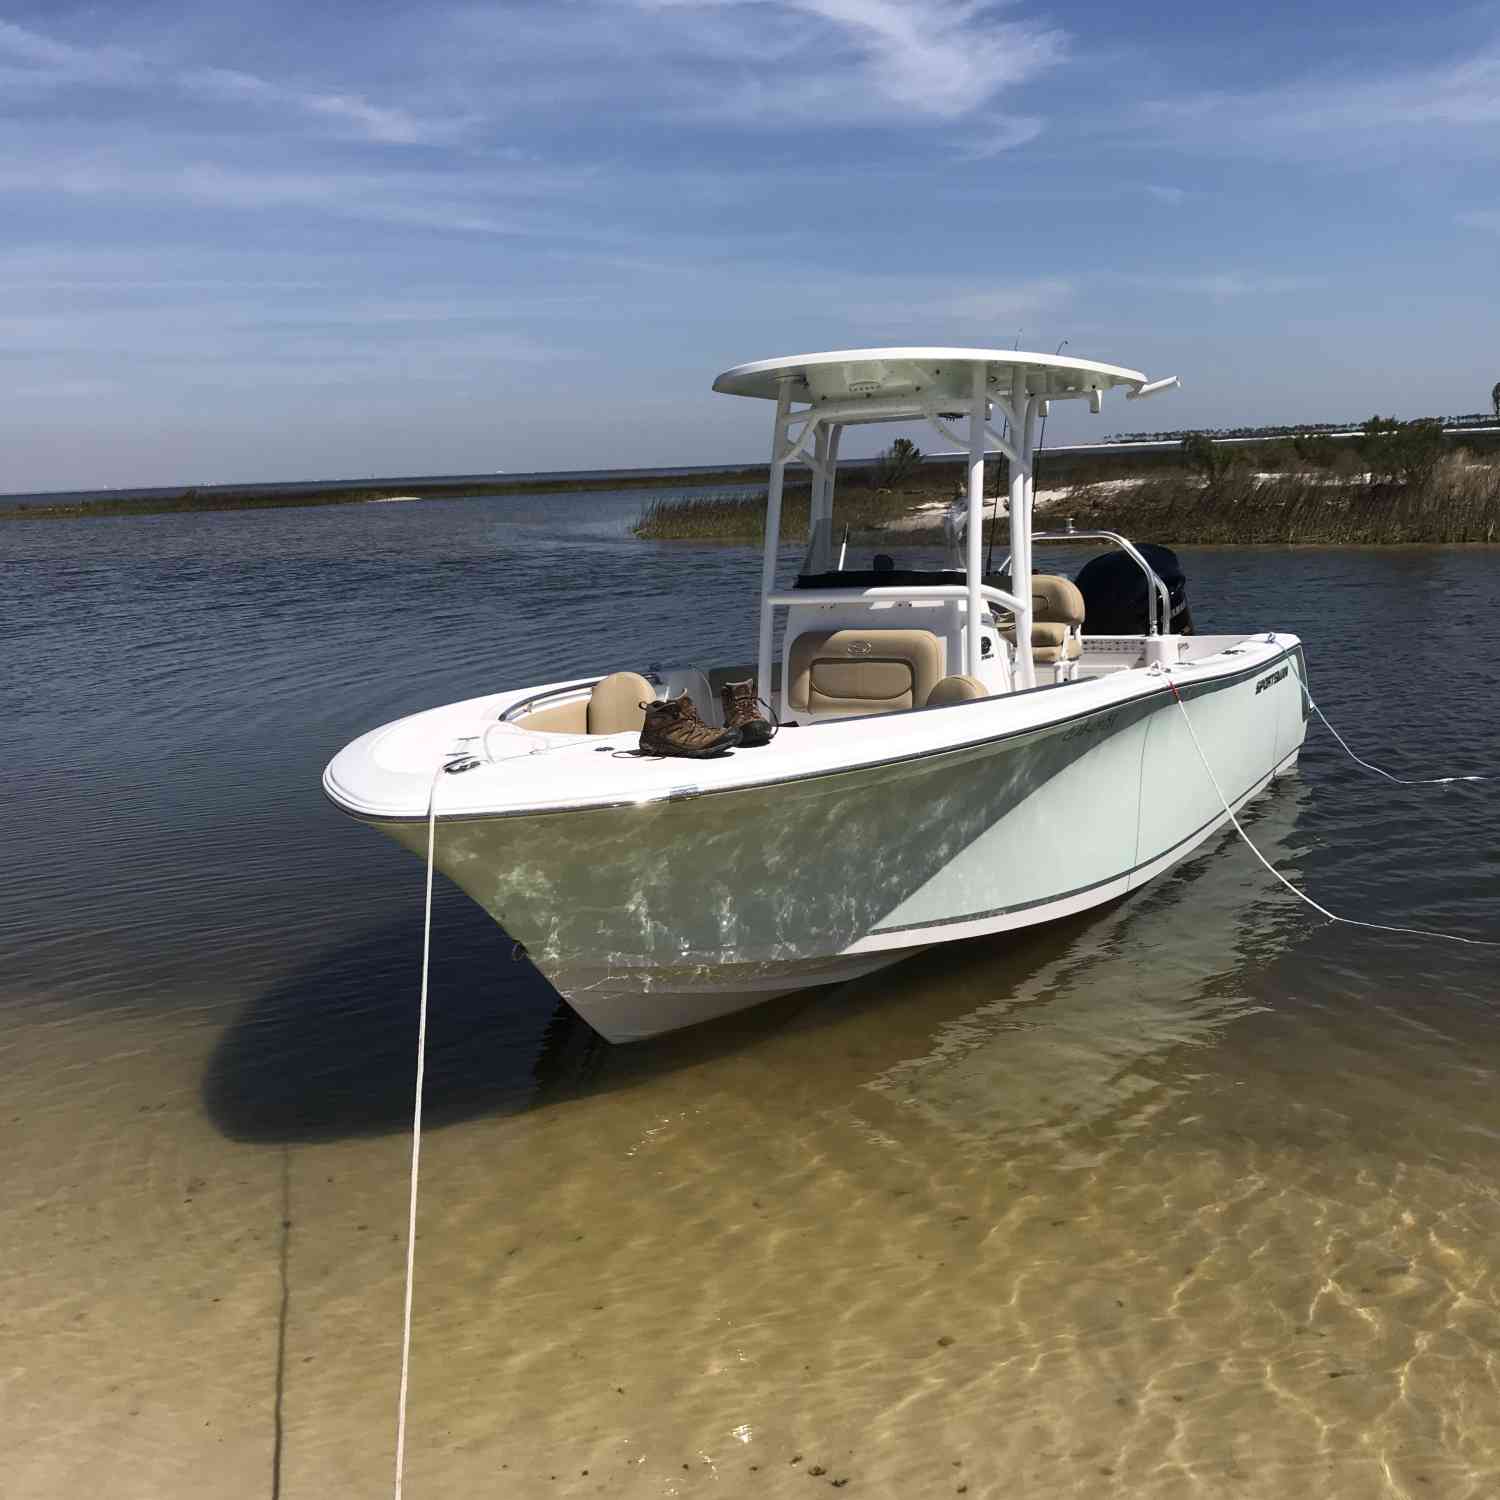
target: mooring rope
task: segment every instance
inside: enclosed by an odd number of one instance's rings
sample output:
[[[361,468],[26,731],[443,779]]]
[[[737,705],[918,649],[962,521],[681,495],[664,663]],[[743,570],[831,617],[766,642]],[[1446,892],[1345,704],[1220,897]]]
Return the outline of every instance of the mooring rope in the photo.
[[[1432,930],[1388,925],[1344,917],[1330,911],[1294,885],[1271,864],[1246,833],[1224,793],[1198,738],[1182,697],[1168,669],[1166,675],[1171,691],[1204,769],[1234,829],[1264,868],[1295,896],[1332,922],[1390,933],[1440,939],[1472,946],[1500,947],[1500,941],[1480,939]]]
[[[436,788],[449,766],[445,763],[435,771],[429,789],[427,816],[427,844],[421,977],[409,1194],[409,1212],[406,1257],[401,1364],[395,1461],[394,1498],[401,1500],[404,1480],[404,1462],[412,1322],[415,1250],[425,1072],[436,816]]]
[[[435,859],[436,791],[444,774],[460,774],[484,765],[496,767],[521,756],[495,758],[490,752],[488,728],[480,739],[480,755],[454,749],[432,774],[427,805],[427,837],[421,977],[412,1137],[400,1379],[395,1460],[394,1500],[402,1500],[410,1365],[416,1237],[425,1074],[430,968],[430,956]],[[575,747],[571,744],[553,744],[525,752],[532,755]]]
[[[1409,786],[1450,784],[1464,782],[1490,782],[1500,778],[1493,775],[1480,775],[1476,774],[1428,778],[1401,778],[1359,757],[1350,747],[1343,737],[1309,695],[1308,702],[1313,711],[1347,754],[1359,765],[1396,784]]]

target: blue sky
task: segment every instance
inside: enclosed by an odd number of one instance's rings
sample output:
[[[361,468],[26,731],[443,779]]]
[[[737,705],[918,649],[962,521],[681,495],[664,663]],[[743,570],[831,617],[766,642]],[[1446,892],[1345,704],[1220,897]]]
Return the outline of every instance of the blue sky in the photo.
[[[1049,441],[1132,428],[1478,410],[1500,370],[1500,5],[1421,13],[1409,6],[1269,3],[1238,10],[1035,0],[562,0],[462,5],[200,0],[193,4],[0,3],[0,354],[6,373],[0,489],[709,462],[763,456],[769,415],[759,404],[709,394],[709,380],[730,363],[814,349],[921,342],[1055,348],[1185,378],[1181,394],[1054,421]]]

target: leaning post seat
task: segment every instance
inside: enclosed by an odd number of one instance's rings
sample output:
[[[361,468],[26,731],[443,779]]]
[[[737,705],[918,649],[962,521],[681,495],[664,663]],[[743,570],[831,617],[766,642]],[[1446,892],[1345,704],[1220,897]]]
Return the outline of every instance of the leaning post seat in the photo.
[[[1043,664],[1079,658],[1082,650],[1081,629],[1086,616],[1083,594],[1072,581],[1057,575],[1033,574],[1031,580],[1033,614],[1032,649],[1034,661]],[[1014,641],[1014,622],[1010,619],[1001,631],[1008,639]]]
[[[943,641],[930,630],[907,628],[860,628],[805,632],[794,638],[789,648],[787,703],[792,710],[805,713],[864,714],[906,709],[925,704],[945,670]]]

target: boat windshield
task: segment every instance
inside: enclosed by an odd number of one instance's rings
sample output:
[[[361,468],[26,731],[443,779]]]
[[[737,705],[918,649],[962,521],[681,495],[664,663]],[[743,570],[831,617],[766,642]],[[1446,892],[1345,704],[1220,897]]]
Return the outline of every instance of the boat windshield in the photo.
[[[960,492],[940,513],[935,508],[917,519],[918,525],[912,531],[912,549],[930,553],[932,549],[931,533],[941,527],[944,553],[943,569],[949,574],[957,574],[961,580],[967,569],[966,542],[968,523],[967,497]],[[798,569],[799,578],[843,573],[859,563],[851,552],[851,526],[831,515],[812,518],[809,527],[809,539]],[[871,567],[876,571],[902,571],[888,549],[895,549],[902,541],[900,532],[893,532],[873,543],[867,535],[852,538],[860,555],[870,546],[875,547]],[[904,578],[884,580],[889,582],[910,581]]]

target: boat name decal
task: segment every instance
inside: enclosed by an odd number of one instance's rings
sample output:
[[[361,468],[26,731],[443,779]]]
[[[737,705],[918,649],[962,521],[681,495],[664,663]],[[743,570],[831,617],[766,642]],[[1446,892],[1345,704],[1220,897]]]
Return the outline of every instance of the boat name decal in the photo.
[[[1280,669],[1269,674],[1256,683],[1255,692],[1258,694],[1286,678],[1289,674],[1290,669],[1289,665],[1283,665]]]
[[[1065,743],[1079,738],[1112,732],[1118,725],[1123,715],[1119,709],[1103,714],[1090,716],[1063,731],[1060,737],[1060,742]]]

